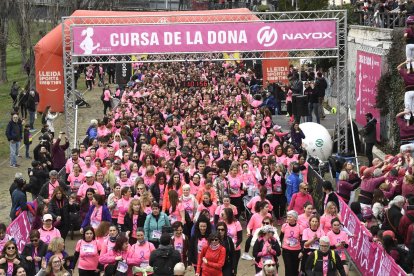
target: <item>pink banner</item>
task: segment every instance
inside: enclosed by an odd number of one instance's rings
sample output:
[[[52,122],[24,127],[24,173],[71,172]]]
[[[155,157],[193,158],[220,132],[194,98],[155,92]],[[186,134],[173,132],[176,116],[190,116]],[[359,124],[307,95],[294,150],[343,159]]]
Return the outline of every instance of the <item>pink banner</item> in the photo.
[[[7,234],[8,234],[12,237],[13,237],[16,242],[19,253],[20,251],[21,253],[24,248],[25,244],[29,242],[29,233],[31,229],[31,225],[29,221],[28,216],[26,211],[24,211],[14,220],[12,222],[7,228]]]
[[[398,276],[407,275],[383,249],[381,245],[370,241],[370,237],[372,236],[366,227],[362,225],[357,217],[343,200],[339,198],[340,202],[341,215],[344,225],[350,232],[354,234],[352,237],[349,237],[349,246],[347,250],[354,263],[355,263],[362,275],[367,276],[382,276],[389,275]]]
[[[320,21],[281,22],[263,23],[231,23],[209,24],[185,24],[163,25],[144,25],[76,26],[72,27],[73,41],[73,55],[98,55],[150,53],[181,53],[194,52],[265,51],[336,48],[336,22],[332,20]]]
[[[356,84],[355,88],[356,90],[356,121],[360,124],[365,125],[366,123],[365,114],[369,112],[377,119],[377,130],[376,135],[377,141],[380,141],[380,111],[375,107],[376,103],[377,87],[376,89],[377,82],[381,76],[382,58],[380,55],[373,54],[358,50],[357,53]]]

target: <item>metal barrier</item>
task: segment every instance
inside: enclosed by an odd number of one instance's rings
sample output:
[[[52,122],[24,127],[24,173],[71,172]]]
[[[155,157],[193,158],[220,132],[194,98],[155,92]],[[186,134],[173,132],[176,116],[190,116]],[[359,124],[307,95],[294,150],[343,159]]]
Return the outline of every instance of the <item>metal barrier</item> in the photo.
[[[398,27],[405,27],[405,23],[407,18],[407,14],[399,12],[390,12],[382,13],[370,11],[357,11],[358,16],[359,20],[359,25],[382,28],[388,28],[392,29]]]

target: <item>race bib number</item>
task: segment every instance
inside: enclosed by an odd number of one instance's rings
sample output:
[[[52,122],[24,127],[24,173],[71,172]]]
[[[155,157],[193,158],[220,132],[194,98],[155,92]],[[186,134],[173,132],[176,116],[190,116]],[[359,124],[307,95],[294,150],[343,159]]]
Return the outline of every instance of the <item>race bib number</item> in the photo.
[[[298,239],[294,238],[295,237],[292,237],[288,238],[288,245],[291,247],[293,247],[297,245],[298,243]]]
[[[273,260],[272,256],[268,255],[269,256],[263,256],[261,259],[262,263],[263,263],[267,260],[272,260],[273,262]]]
[[[140,265],[141,268],[145,268],[149,266],[149,262],[146,260],[145,260],[141,262]]]
[[[85,253],[94,253],[95,251],[95,247],[91,244],[86,244],[82,245],[82,251]]]
[[[310,247],[310,249],[313,249],[318,250],[319,248],[319,241],[316,240]]]
[[[160,239],[161,235],[161,231],[159,230],[153,230],[152,235],[152,239]]]
[[[91,220],[91,227],[95,229],[98,228],[98,227],[100,223],[99,221],[95,220]]]
[[[178,252],[179,250],[180,255],[181,254],[183,250],[183,247],[180,243],[176,245],[175,248]]]
[[[124,273],[127,272],[128,268],[128,267],[127,263],[126,263],[122,261],[120,261],[119,263],[118,261],[117,271],[122,272],[120,273]]]

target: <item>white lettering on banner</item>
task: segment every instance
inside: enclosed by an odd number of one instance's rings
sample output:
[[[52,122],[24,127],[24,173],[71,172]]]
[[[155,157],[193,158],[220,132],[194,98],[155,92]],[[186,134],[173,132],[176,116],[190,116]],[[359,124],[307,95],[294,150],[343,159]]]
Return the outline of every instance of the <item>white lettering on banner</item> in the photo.
[[[173,32],[175,33],[169,32],[165,32],[164,35],[164,45],[181,45],[181,33],[179,32]]]
[[[376,276],[386,276],[390,275],[391,269],[392,264],[389,256],[384,251],[381,257],[380,265],[380,269],[378,271],[378,275]]]
[[[41,85],[61,85],[62,83],[62,79],[61,72],[59,71],[39,71],[38,74],[38,83]]]
[[[361,267],[365,266],[365,270],[369,269],[368,268],[368,259],[371,245],[370,247],[370,244],[369,239],[367,236],[363,236],[362,239],[362,243],[358,256],[361,266]]]
[[[212,31],[208,31],[207,34],[208,41],[206,42],[209,44],[217,44],[215,43],[222,44],[240,44],[247,43],[247,37],[246,33],[243,29],[239,32],[236,30],[230,31],[232,30],[228,31],[217,31],[219,32]]]
[[[303,40],[312,38],[313,39],[319,39],[332,38],[332,32],[316,32],[314,33],[298,33],[282,34],[282,39],[285,40]]]
[[[155,46],[159,45],[159,43],[158,34],[153,32],[154,33],[143,32],[141,33],[111,33],[110,36],[110,42],[111,46],[115,47],[122,46],[124,47],[129,46]]]
[[[375,270],[376,272],[376,267],[378,264],[377,260],[378,260],[379,251],[379,247],[378,246],[373,250],[375,250],[375,254],[374,261],[371,265],[371,268],[369,272],[374,274]],[[372,251],[372,246],[371,249]]]
[[[200,31],[196,31],[194,34],[194,37],[191,36],[191,32],[186,32],[186,37],[187,45],[192,45],[203,44],[203,42],[202,35]]]
[[[360,55],[359,58],[359,63],[371,66],[380,66],[380,65],[379,61],[373,60],[375,59],[370,57],[372,56],[368,56]]]

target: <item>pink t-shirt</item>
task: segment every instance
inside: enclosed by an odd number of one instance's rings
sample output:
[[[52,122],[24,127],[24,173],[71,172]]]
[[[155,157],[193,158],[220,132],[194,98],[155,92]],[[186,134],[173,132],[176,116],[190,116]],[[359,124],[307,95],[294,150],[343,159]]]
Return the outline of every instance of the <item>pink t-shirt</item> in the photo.
[[[220,216],[222,212],[225,208],[232,208],[234,216],[235,214],[235,217],[238,213],[238,212],[237,208],[233,205],[230,204],[229,206],[225,206],[224,204],[217,206],[215,213],[215,215],[218,215],[220,219],[218,220],[221,221],[221,216]]]
[[[299,250],[301,249],[300,240],[301,242],[301,237],[303,230],[302,225],[301,227],[298,223],[293,226],[287,223],[286,223],[282,225],[281,232],[285,233],[284,234],[284,237],[282,243],[282,248],[289,250]]]
[[[336,217],[329,214],[325,214],[320,217],[320,225],[324,232],[327,233],[331,230],[331,220]],[[341,222],[341,218],[339,214],[337,216]]]
[[[52,239],[56,237],[61,237],[60,231],[54,227],[53,226],[50,230],[49,228],[48,230],[42,227],[39,229],[40,235],[40,239],[44,242],[48,244],[49,244]]]
[[[204,246],[208,246],[208,242],[206,238],[202,237],[204,238],[202,238],[198,240],[197,249],[197,250],[199,254]]]
[[[170,223],[172,224],[177,221],[182,221],[182,217],[180,212],[184,212],[184,206],[180,203],[178,203],[174,212],[172,212],[172,207],[169,208],[169,214]]]
[[[131,266],[147,267],[149,265],[149,261],[151,252],[155,250],[155,248],[153,244],[147,241],[141,245],[138,241],[136,244],[132,245],[128,251],[127,264]],[[136,274],[139,275],[141,274]]]
[[[309,227],[310,227],[309,223],[310,215],[308,218],[304,212],[303,214],[299,215],[298,218],[297,223],[301,225],[303,228],[304,229],[308,228]]]
[[[115,242],[111,242],[109,238],[109,235],[108,237],[104,239],[103,243],[99,243],[101,244],[101,254],[104,254],[109,251],[112,251],[115,245]]]
[[[268,213],[264,218],[260,213],[256,213],[255,215],[254,213],[248,223],[247,228],[251,230],[251,234],[253,235],[255,231],[261,227],[262,227],[262,222],[265,217],[267,217],[271,218],[271,214]]]
[[[108,157],[109,153],[108,155],[108,149],[106,148],[98,148],[98,150],[96,152],[96,157],[102,160],[103,160]]]
[[[187,198],[182,197],[181,199],[181,203],[183,206],[185,210],[189,215],[191,219],[193,219],[196,211],[195,208],[195,201],[196,201],[192,196]]]
[[[131,187],[133,185],[132,181],[128,178],[122,180],[121,179],[117,182],[121,185],[121,188],[126,187]]]
[[[349,243],[348,234],[341,230],[338,234],[334,233],[331,229],[326,235],[329,237],[331,246],[334,246],[339,243],[343,242],[346,244],[348,244]],[[335,250],[341,258],[341,260],[346,260],[345,248],[343,247],[341,248],[339,248],[335,249]]]
[[[124,219],[125,215],[128,210],[130,203],[131,202],[133,198],[129,198],[128,200],[123,197],[117,201],[118,212],[118,224],[124,224]]]
[[[314,231],[310,228],[305,228],[307,229],[303,230],[302,239],[304,241],[308,241],[313,239],[315,235],[316,235],[318,239],[309,246],[304,248],[316,249],[315,250],[319,249],[319,238],[325,235],[325,234],[321,228],[319,228],[315,231]]]
[[[95,240],[93,240],[89,242],[87,242],[82,239],[77,242],[75,250],[77,252],[79,252],[79,260],[78,267],[84,270],[96,270],[98,266],[99,258],[99,252],[101,248],[100,244]]]
[[[233,241],[235,247],[238,240],[237,236],[237,232],[242,231],[242,227],[239,221],[235,221],[231,224],[227,224],[227,230],[228,228],[227,234]],[[240,246],[241,245],[237,246],[236,250],[240,250]]]
[[[260,201],[261,201],[261,200],[260,196],[256,196],[254,197],[248,202],[246,206],[250,209],[253,214],[256,213],[255,208],[256,203]],[[268,203],[269,211],[272,211],[273,207],[269,200],[265,199],[266,202]]]
[[[100,195],[105,195],[104,189],[102,185],[98,182],[95,181],[92,185],[88,185],[86,182],[84,183],[80,186],[78,191],[77,194],[78,197],[83,198],[87,195],[86,194],[87,189],[92,188],[96,191],[95,192],[99,194]]]
[[[178,251],[179,251],[179,252],[181,256],[182,259],[183,257],[182,252],[183,254],[184,240],[183,235],[179,236],[181,237],[175,237],[177,236],[172,237],[174,238],[174,249]]]
[[[77,176],[74,175],[73,172],[68,176],[68,181],[72,190],[78,190],[79,188],[85,180],[85,177],[83,173],[81,173]]]
[[[241,196],[242,188],[242,183],[239,177],[237,177],[237,176],[233,178],[231,175],[228,175],[229,187],[230,198],[240,197]]]
[[[212,222],[214,221],[214,217],[217,206],[215,203],[212,203],[212,205],[208,207],[206,207],[203,203],[202,201],[202,203],[198,205],[197,212],[201,212],[201,211],[206,209],[207,210],[209,211],[210,215],[210,221]]]
[[[101,206],[97,207],[95,206],[94,210],[92,212],[90,219],[90,223],[92,227],[96,230],[101,222],[102,220],[102,211],[103,207]]]

